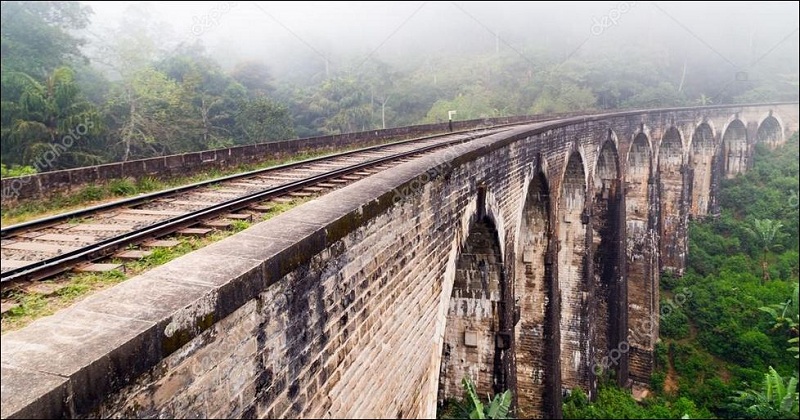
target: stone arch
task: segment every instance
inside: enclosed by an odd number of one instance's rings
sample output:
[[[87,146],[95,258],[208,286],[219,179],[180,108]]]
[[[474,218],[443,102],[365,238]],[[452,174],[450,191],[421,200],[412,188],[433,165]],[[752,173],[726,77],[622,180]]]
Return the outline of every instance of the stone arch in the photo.
[[[635,327],[652,318],[657,311],[658,281],[658,267],[653,206],[658,204],[651,202],[655,187],[653,182],[652,165],[653,158],[650,140],[645,133],[641,132],[634,136],[627,158],[627,170],[625,178],[625,280],[628,304],[627,309],[627,319],[628,329]],[[656,339],[648,334],[628,334],[627,342],[629,346],[628,361],[630,379],[640,383],[648,383],[652,372],[651,366],[652,354]],[[673,140],[680,137],[670,136]]]
[[[685,253],[685,241],[684,237],[686,221],[685,208],[683,204],[684,188],[683,142],[679,130],[671,126],[664,134],[659,145],[658,156],[658,170],[659,220],[659,228],[661,264],[660,265],[663,269],[680,273],[683,266],[683,257]]]
[[[561,388],[564,392],[578,386],[589,391],[589,364],[588,303],[585,298],[589,285],[586,279],[586,246],[588,217],[585,210],[586,190],[586,174],[584,160],[579,151],[574,151],[569,156],[564,167],[558,204],[557,217],[558,243],[557,282],[559,287],[561,304],[560,337]]]
[[[617,149],[614,139],[616,136],[612,130],[608,130],[607,139],[602,142],[602,146],[598,155],[597,161],[594,167],[595,169],[593,178],[595,191],[608,188],[610,184],[616,182],[620,179],[619,160]]]
[[[715,149],[715,136],[714,131],[709,122],[703,122],[696,127],[692,136],[689,160],[690,166],[692,170],[692,180],[690,214],[696,216],[705,216],[708,212],[711,200],[711,193],[712,168]]]
[[[477,390],[481,395],[499,392],[504,385],[501,380],[503,368],[497,344],[501,325],[503,289],[506,284],[501,237],[505,236],[497,229],[504,223],[496,217],[499,213],[492,207],[496,201],[483,185],[478,185],[475,202],[469,206],[462,221],[462,228],[456,239],[447,269],[450,273],[444,280],[442,305],[446,307],[445,316],[440,315],[442,319],[440,357],[438,373],[438,404],[450,398],[462,396],[461,380],[466,375],[474,380]],[[453,287],[446,287],[450,280]]]
[[[755,142],[758,143],[766,144],[771,147],[774,147],[785,142],[783,126],[779,118],[771,112],[759,122],[756,134]]]
[[[731,178],[740,173],[744,172],[748,163],[748,146],[746,125],[739,119],[735,117],[724,129],[722,140],[721,155],[724,174],[726,178]]]
[[[604,367],[601,360],[623,340],[625,320],[625,287],[621,280],[622,254],[622,244],[624,240],[624,213],[622,213],[623,193],[621,186],[621,174],[618,155],[613,132],[609,129],[607,138],[602,144],[595,167],[591,208],[591,283],[589,287],[590,311],[589,334],[591,340],[590,359],[592,366],[590,373],[590,394],[594,392],[596,385],[595,378],[596,374],[608,374],[610,369],[618,372],[617,379],[623,379],[621,373],[627,373],[627,363],[623,360],[618,360],[615,364]]]
[[[551,216],[550,186],[543,170],[537,170],[533,175],[526,178],[525,199],[521,213],[515,258],[515,301],[519,308],[519,321],[515,327],[515,348],[517,395],[517,417],[528,418],[540,416],[557,401],[553,393],[553,386],[557,377],[555,356],[557,352],[558,328],[558,301],[550,262]]]
[[[652,151],[650,139],[644,132],[639,132],[634,137],[628,152],[626,163],[627,170],[626,175],[626,181],[635,185],[641,186],[646,184],[649,177],[652,166]]]
[[[672,169],[679,170],[683,163],[683,156],[684,152],[683,147],[683,139],[679,130],[676,127],[672,126],[665,131],[659,144],[658,157],[658,165],[659,169]]]
[[[713,152],[715,145],[715,131],[711,121],[703,121],[695,127],[692,135],[691,142],[692,153],[697,153],[701,151]]]

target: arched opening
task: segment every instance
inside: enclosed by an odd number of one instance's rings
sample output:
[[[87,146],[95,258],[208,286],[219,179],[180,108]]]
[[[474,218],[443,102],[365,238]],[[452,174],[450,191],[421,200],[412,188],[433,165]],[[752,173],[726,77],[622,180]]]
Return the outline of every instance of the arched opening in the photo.
[[[647,136],[640,132],[634,139],[628,154],[627,163],[626,190],[626,201],[627,225],[634,228],[638,226],[644,228],[649,216],[648,181],[650,176],[651,162],[651,152]],[[633,232],[629,229],[628,236]],[[633,229],[634,232],[639,229]]]
[[[692,190],[690,210],[690,214],[696,216],[703,216],[707,214],[709,209],[712,172],[712,165],[715,147],[713,131],[708,123],[702,123],[696,128],[692,137],[692,142],[690,162],[693,171],[692,180]]]
[[[515,328],[515,349],[518,403],[516,417],[521,418],[541,417],[555,401],[552,394],[555,372],[554,372],[557,336],[556,309],[557,303],[548,256],[550,235],[550,197],[548,183],[543,173],[539,172],[529,183],[521,220],[518,249],[515,264],[515,294],[520,316]]]
[[[784,142],[783,130],[779,121],[775,117],[770,114],[767,118],[762,121],[757,130],[756,143],[766,144],[771,147],[773,147]]]
[[[456,262],[454,282],[448,308],[440,369],[438,402],[442,404],[451,398],[461,398],[463,391],[461,381],[466,376],[472,378],[479,396],[503,391],[501,353],[498,348],[506,345],[500,334],[502,310],[502,292],[505,282],[501,249],[494,221],[483,212],[484,204],[479,202],[477,215],[471,221],[468,236],[458,255]],[[479,201],[486,195],[479,194]]]
[[[740,173],[744,172],[747,166],[747,132],[744,123],[738,119],[734,119],[728,126],[723,134],[722,147],[722,156],[724,168],[724,173],[727,178],[731,178]]]
[[[658,154],[659,200],[660,206],[659,229],[661,262],[660,267],[665,270],[681,273],[683,266],[683,257],[685,253],[685,210],[682,204],[684,184],[683,163],[683,150],[681,137],[679,131],[672,126],[664,135],[661,141]]]
[[[588,297],[589,282],[586,281],[585,265],[587,230],[588,218],[585,211],[585,193],[586,189],[584,164],[580,154],[574,151],[568,159],[561,187],[557,216],[559,245],[558,256],[557,282],[559,286],[561,307],[560,332],[560,346],[561,384],[562,392],[567,392],[577,386],[590,392],[589,371]]]
[[[592,344],[592,362],[591,389],[597,388],[593,377],[599,373],[609,378],[612,370],[620,379],[620,373],[627,373],[627,360],[616,360],[612,363],[603,364],[603,358],[608,356],[610,350],[616,349],[624,338],[625,312],[626,295],[624,285],[621,278],[621,261],[624,226],[621,211],[622,197],[617,151],[609,129],[609,135],[600,152],[595,168],[591,218],[592,234],[591,250],[592,260],[592,292],[589,297],[591,310],[589,325]],[[623,354],[622,359],[628,358]]]
[[[657,253],[654,235],[655,224],[651,216],[651,197],[654,192],[654,187],[651,181],[652,155],[648,139],[645,134],[640,133],[634,138],[627,159],[627,170],[625,183],[626,227],[626,278],[628,305],[627,312],[627,324],[637,333],[627,335],[629,347],[629,377],[637,382],[648,383],[652,372],[651,361],[656,338],[655,334],[642,334],[638,327],[649,321],[657,313],[658,287]]]

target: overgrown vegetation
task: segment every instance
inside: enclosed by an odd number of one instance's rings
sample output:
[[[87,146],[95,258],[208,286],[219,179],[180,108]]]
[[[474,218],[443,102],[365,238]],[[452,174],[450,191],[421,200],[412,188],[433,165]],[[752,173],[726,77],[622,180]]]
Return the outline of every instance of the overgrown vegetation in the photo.
[[[462,380],[462,384],[464,391],[462,399],[448,401],[443,409],[438,413],[438,417],[444,419],[508,419],[512,396],[511,391],[507,390],[493,397],[487,396],[487,402],[483,403],[478,394],[474,382],[470,378],[465,376]]]
[[[691,418],[798,418],[797,357],[798,317],[798,165],[798,136],[796,133],[784,146],[772,151],[760,145],[756,148],[753,168],[734,179],[723,181],[719,198],[721,213],[719,217],[692,222],[689,231],[688,271],[683,277],[663,276],[661,284],[664,297],[686,287],[691,293],[691,299],[661,320],[661,341],[656,348],[656,367],[652,383],[654,395],[637,404],[628,392],[611,387],[601,388],[596,402],[590,404],[579,391],[565,401],[564,414],[570,418],[679,418],[685,415]]]
[[[697,407],[695,403],[687,398],[681,397],[675,399],[669,398],[649,398],[640,403],[634,400],[628,391],[609,384],[599,386],[597,401],[591,402],[582,390],[576,389],[565,399],[563,410],[564,418],[601,419],[692,418],[708,418],[711,414],[706,410]]]
[[[490,54],[479,48],[395,57],[391,63],[371,54],[366,58],[341,53],[334,57],[285,60],[277,56],[260,54],[259,59],[209,52],[199,39],[183,40],[174,36],[152,5],[141,3],[128,6],[118,21],[105,22],[99,30],[92,8],[77,2],[34,2],[6,1],[2,8],[2,110],[0,144],[4,176],[276,140],[445,121],[450,110],[457,110],[456,120],[552,112],[764,101],[797,99],[797,71],[791,62],[766,53],[759,60],[776,75],[730,84],[730,69],[719,65],[707,53],[687,57],[684,45],[676,45],[667,38],[626,38],[624,42],[595,45],[564,57],[570,35],[555,43],[532,37],[511,41],[516,47],[497,46]],[[270,66],[284,68],[280,74]]]

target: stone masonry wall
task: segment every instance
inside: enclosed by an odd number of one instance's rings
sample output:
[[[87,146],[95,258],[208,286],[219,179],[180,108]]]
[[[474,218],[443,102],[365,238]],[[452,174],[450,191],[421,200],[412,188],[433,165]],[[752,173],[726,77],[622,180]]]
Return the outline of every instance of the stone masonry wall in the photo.
[[[554,380],[550,367],[554,361],[550,356],[554,340],[553,334],[554,326],[552,313],[556,302],[551,296],[552,286],[552,273],[547,268],[549,262],[552,266],[552,253],[549,249],[550,235],[550,197],[546,179],[541,172],[529,177],[526,200],[520,222],[516,253],[514,295],[518,297],[515,304],[519,309],[520,321],[515,325],[516,349],[515,358],[517,386],[517,416],[521,418],[529,418],[544,412],[547,402],[547,382]]]
[[[498,365],[497,360],[498,355],[495,344],[496,335],[500,328],[501,309],[500,304],[502,298],[500,285],[503,281],[503,264],[496,232],[490,220],[480,220],[471,225],[469,236],[456,264],[456,272],[447,315],[439,384],[439,404],[450,398],[460,398],[463,394],[462,379],[466,376],[472,379],[479,395],[494,394],[497,389],[496,385]]]

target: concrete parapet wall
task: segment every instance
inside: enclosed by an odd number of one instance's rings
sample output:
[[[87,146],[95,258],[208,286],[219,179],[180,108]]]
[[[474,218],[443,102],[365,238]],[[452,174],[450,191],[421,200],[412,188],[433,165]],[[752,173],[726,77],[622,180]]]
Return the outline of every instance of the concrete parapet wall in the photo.
[[[191,175],[214,169],[226,169],[245,164],[256,164],[273,159],[280,159],[303,153],[327,152],[356,147],[364,147],[390,141],[448,131],[446,122],[316,137],[237,146],[227,148],[186,153],[62,170],[52,171],[17,177],[2,178],[1,183],[3,201],[10,202],[45,198],[78,190],[90,184],[104,184],[116,179],[153,177],[159,179]],[[486,125],[511,123],[531,118],[523,116],[493,118],[453,122],[454,130],[462,130]]]

